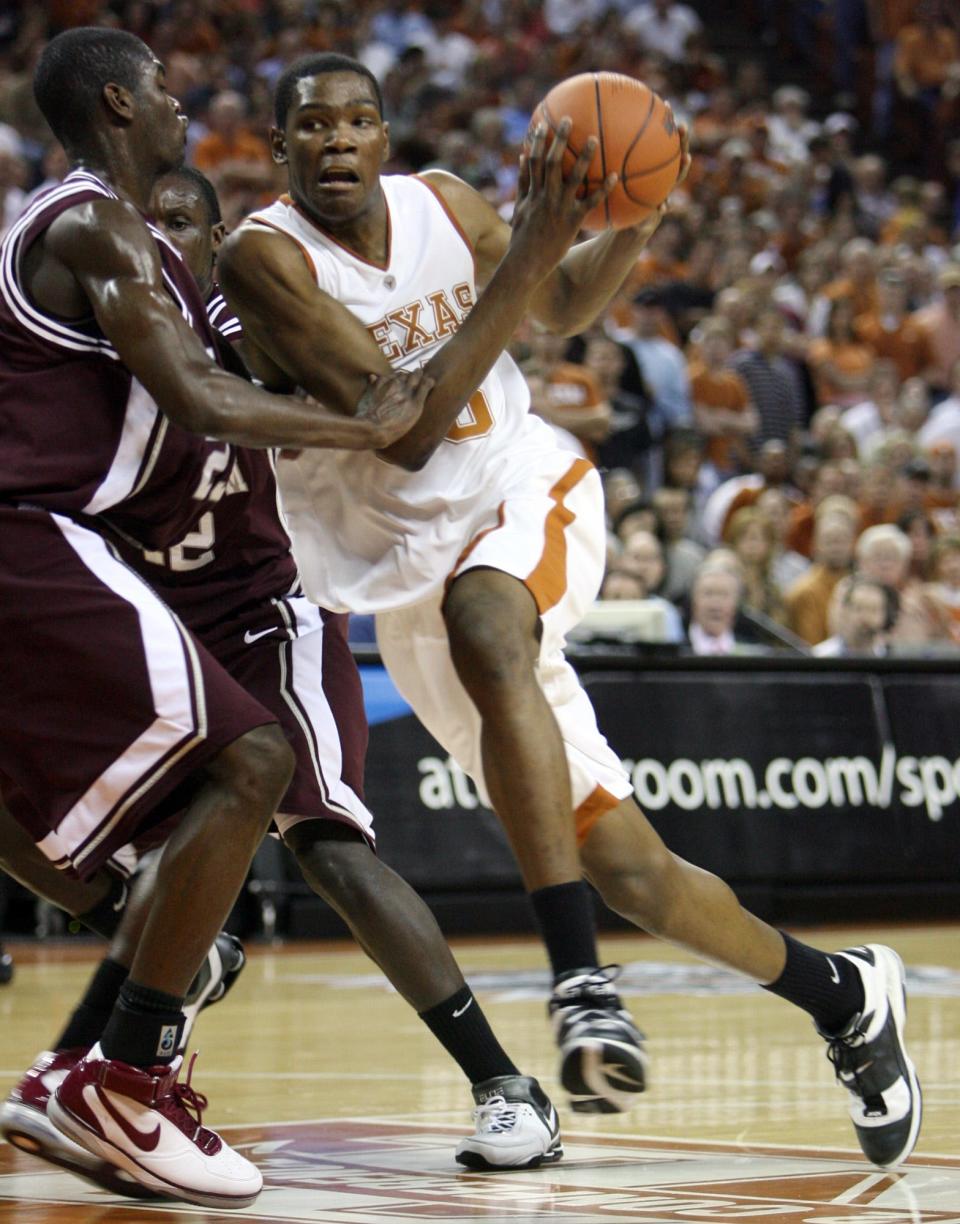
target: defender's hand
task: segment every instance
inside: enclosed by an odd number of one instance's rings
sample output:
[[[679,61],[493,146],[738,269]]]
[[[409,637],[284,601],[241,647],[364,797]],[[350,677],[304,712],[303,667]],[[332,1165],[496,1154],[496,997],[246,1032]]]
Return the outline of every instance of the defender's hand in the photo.
[[[383,376],[370,375],[370,385],[358,401],[356,417],[369,422],[374,428],[373,446],[377,449],[387,447],[407,433],[420,417],[427,397],[435,384],[435,380],[424,374],[422,369],[410,370],[395,370]]]

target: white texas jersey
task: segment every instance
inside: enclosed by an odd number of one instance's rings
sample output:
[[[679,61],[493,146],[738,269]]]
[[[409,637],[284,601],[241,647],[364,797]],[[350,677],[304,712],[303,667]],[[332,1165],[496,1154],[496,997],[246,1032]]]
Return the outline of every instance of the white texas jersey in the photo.
[[[512,359],[503,353],[424,468],[412,474],[367,452],[312,449],[277,464],[283,510],[309,598],[332,610],[370,612],[418,603],[441,585],[479,525],[500,502],[505,480],[514,481],[526,462],[557,448],[551,429],[529,412],[529,389]],[[384,267],[363,260],[314,226],[286,196],[247,220],[244,225],[267,225],[289,234],[301,248],[321,289],[338,300],[363,322],[393,367],[420,368],[462,324],[476,299],[473,253],[464,235],[433,188],[417,177],[387,176],[381,179],[389,211],[388,258]]]

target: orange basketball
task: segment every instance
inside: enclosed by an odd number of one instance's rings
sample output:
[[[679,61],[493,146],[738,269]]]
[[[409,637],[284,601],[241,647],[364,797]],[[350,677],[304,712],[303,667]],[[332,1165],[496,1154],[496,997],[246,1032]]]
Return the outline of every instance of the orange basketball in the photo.
[[[681,148],[678,127],[663,100],[639,80],[612,72],[588,72],[571,77],[557,84],[536,107],[530,127],[543,122],[554,133],[564,115],[573,120],[563,167],[568,170],[591,134],[599,143],[588,172],[587,186],[591,191],[600,186],[608,174],[615,171],[620,178],[607,200],[585,216],[584,228],[592,230],[619,229],[644,221],[667,197],[677,181],[681,162]]]

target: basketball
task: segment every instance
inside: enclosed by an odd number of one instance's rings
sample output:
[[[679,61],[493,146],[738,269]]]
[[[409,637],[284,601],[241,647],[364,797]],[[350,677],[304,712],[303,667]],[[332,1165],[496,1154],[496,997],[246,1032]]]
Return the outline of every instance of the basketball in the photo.
[[[662,99],[639,80],[614,72],[592,72],[575,75],[555,85],[538,105],[531,120],[531,128],[543,122],[551,133],[555,133],[564,115],[573,120],[563,167],[568,171],[590,136],[596,137],[599,143],[588,171],[587,188],[594,191],[612,171],[620,177],[609,197],[584,218],[585,230],[620,229],[642,222],[665,200],[676,183],[681,165],[681,145],[678,129],[671,112]]]

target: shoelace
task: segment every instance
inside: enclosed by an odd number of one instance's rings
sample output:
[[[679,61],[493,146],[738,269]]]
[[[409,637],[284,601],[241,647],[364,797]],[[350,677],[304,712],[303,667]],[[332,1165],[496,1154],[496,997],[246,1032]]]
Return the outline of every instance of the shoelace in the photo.
[[[195,1127],[192,1139],[198,1142],[199,1134],[202,1129],[202,1113],[208,1106],[208,1100],[205,1095],[194,1089],[191,1083],[193,1070],[199,1051],[195,1051],[191,1057],[186,1080],[182,1083],[176,1082],[170,1090],[169,1096],[175,1109],[184,1114]],[[195,1115],[190,1111],[195,1111]]]
[[[515,1106],[508,1104],[502,1096],[497,1095],[490,1098],[475,1109],[475,1116],[478,1126],[492,1133],[504,1133],[512,1130],[516,1123],[517,1115],[517,1110]]]
[[[882,1095],[874,1091],[865,1083],[862,1073],[873,1067],[873,1059],[863,1066],[861,1060],[865,1044],[863,1031],[855,1029],[844,1037],[834,1039],[828,1043],[827,1056],[833,1066],[837,1080],[853,1094],[863,1101],[868,1116],[881,1116],[887,1112]]]

